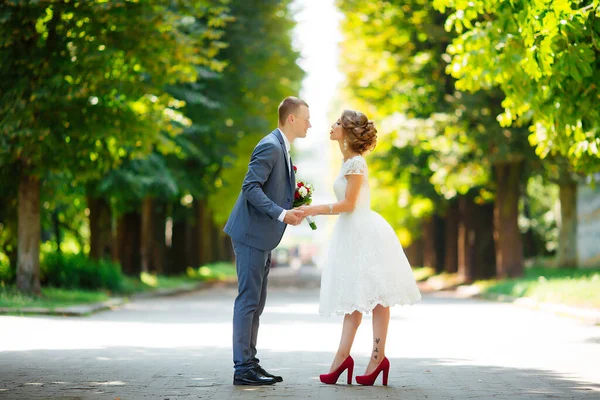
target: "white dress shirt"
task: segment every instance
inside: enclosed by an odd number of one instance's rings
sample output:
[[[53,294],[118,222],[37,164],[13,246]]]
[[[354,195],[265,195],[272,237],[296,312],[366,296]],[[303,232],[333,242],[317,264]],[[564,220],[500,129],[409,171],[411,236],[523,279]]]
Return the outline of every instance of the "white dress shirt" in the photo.
[[[287,154],[286,160],[290,174],[291,175],[292,175],[291,170],[293,166],[291,165],[290,154],[290,149],[291,147],[289,142],[286,136],[281,129],[278,128],[279,131],[284,141],[284,144]],[[277,219],[283,223],[287,210],[284,209]]]

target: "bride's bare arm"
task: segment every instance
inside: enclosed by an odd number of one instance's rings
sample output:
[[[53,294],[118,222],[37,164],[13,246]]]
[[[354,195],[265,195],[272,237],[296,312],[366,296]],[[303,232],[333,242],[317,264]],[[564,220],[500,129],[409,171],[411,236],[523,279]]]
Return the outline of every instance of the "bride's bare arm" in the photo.
[[[363,178],[363,175],[353,174],[345,175],[348,182],[344,199],[338,202],[331,204],[308,206],[299,207],[305,214],[305,216],[336,214],[354,211],[360,191]]]

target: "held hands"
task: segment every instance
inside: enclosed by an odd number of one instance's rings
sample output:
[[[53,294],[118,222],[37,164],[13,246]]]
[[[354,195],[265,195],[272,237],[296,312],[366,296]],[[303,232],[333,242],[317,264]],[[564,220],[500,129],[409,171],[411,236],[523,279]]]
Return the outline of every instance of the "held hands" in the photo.
[[[315,207],[306,205],[304,205],[299,207],[295,210],[302,212],[303,217],[318,215]]]
[[[287,224],[296,226],[300,224],[303,220],[305,216],[301,210],[297,209],[293,209],[291,210],[287,210],[283,222]]]

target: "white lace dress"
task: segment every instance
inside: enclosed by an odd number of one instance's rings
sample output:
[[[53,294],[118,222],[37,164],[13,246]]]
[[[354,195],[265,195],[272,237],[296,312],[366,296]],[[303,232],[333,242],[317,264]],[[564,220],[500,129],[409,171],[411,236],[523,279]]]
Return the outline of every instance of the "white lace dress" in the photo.
[[[366,161],[362,156],[356,156],[345,161],[334,183],[334,192],[339,201],[345,197],[347,182],[345,175],[354,174],[364,174],[363,182],[354,212],[341,213],[335,225],[327,258],[322,275],[321,284],[319,313],[324,316],[348,314],[356,310],[369,314],[377,304],[386,306],[414,304],[421,299],[411,268],[400,243],[393,229],[384,218],[370,209],[370,189],[368,183],[368,173]]]

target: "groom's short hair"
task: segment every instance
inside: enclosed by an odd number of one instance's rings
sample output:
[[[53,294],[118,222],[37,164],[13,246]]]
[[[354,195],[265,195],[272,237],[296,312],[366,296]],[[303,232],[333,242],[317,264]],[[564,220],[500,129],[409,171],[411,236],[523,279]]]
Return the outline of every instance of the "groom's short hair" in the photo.
[[[284,99],[280,104],[278,108],[278,112],[279,124],[284,125],[286,120],[289,115],[294,113],[303,105],[308,107],[308,104],[304,101],[298,98],[293,96],[289,96]]]

